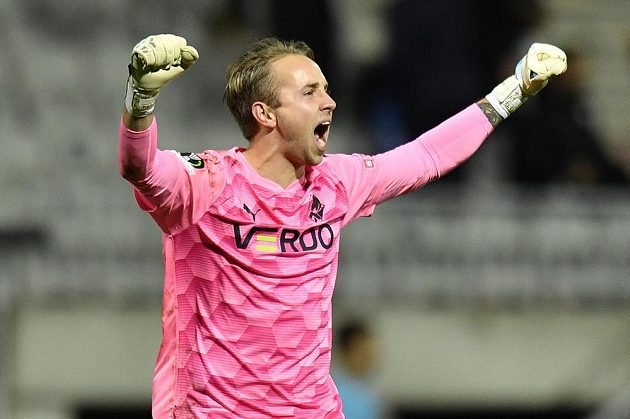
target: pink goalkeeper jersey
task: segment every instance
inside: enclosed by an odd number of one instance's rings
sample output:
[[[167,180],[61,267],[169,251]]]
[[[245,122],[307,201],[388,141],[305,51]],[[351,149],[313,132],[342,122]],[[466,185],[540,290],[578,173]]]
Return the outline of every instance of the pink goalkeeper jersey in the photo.
[[[305,176],[285,189],[257,174],[249,165],[238,147],[224,152],[208,151],[196,154],[157,150],[157,124],[142,132],[129,131],[121,122],[119,133],[119,162],[133,176],[136,197],[142,209],[148,211],[162,230],[165,273],[162,322],[163,336],[154,377],[153,410],[154,418],[343,418],[341,402],[330,375],[332,324],[331,301],[336,278],[340,233],[343,227],[358,217],[370,215],[379,203],[419,187],[451,170],[470,156],[490,133],[493,127],[475,104],[420,137],[390,152],[375,156],[357,155],[327,155],[318,166],[308,167]]]

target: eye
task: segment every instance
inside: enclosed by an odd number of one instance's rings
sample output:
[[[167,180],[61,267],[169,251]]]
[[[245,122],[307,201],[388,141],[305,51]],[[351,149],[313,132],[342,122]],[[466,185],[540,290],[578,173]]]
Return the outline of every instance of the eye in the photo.
[[[306,96],[312,96],[314,93],[314,89],[310,89],[306,90],[303,94]]]

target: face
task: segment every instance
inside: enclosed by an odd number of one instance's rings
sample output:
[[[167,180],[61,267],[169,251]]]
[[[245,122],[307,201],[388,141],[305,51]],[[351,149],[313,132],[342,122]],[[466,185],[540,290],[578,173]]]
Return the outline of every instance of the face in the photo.
[[[278,83],[278,98],[281,106],[275,108],[276,122],[276,128],[284,142],[283,149],[286,158],[296,167],[307,165],[316,165],[321,162],[325,152],[332,121],[332,113],[337,105],[328,93],[328,85],[318,65],[308,58],[300,55],[288,55],[272,63],[271,68]]]

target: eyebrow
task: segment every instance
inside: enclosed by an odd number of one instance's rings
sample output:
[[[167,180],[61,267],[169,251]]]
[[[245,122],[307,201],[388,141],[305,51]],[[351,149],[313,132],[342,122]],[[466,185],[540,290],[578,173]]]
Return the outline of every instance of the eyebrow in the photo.
[[[320,87],[322,83],[318,82],[313,82],[315,83],[310,83],[304,86],[305,88],[309,88],[316,89]],[[323,86],[324,91],[328,91],[329,87],[329,84],[327,83],[326,82]]]

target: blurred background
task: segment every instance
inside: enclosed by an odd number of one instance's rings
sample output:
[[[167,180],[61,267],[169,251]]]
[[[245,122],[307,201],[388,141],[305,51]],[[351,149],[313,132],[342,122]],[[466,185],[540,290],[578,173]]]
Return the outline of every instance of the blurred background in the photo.
[[[365,400],[385,418],[630,418],[630,3],[626,0],[549,0],[543,1],[456,0],[225,0],[221,1],[119,0],[3,0],[0,4],[0,129],[0,418],[22,419],[149,418],[152,372],[159,343],[162,272],[159,230],[135,205],[131,189],[118,174],[116,158],[117,133],[131,47],[150,33],[177,33],[199,49],[200,63],[162,92],[157,106],[161,148],[190,151],[246,145],[222,101],[225,67],[256,39],[271,35],[308,41],[331,84],[337,107],[330,152],[377,153],[411,139],[482,97],[511,73],[532,42],[549,42],[567,50],[570,69],[499,127],[472,159],[437,183],[381,206],[372,218],[358,221],[344,232],[334,308],[335,330],[343,331],[335,357],[335,375],[355,386],[345,394],[347,405]]]

